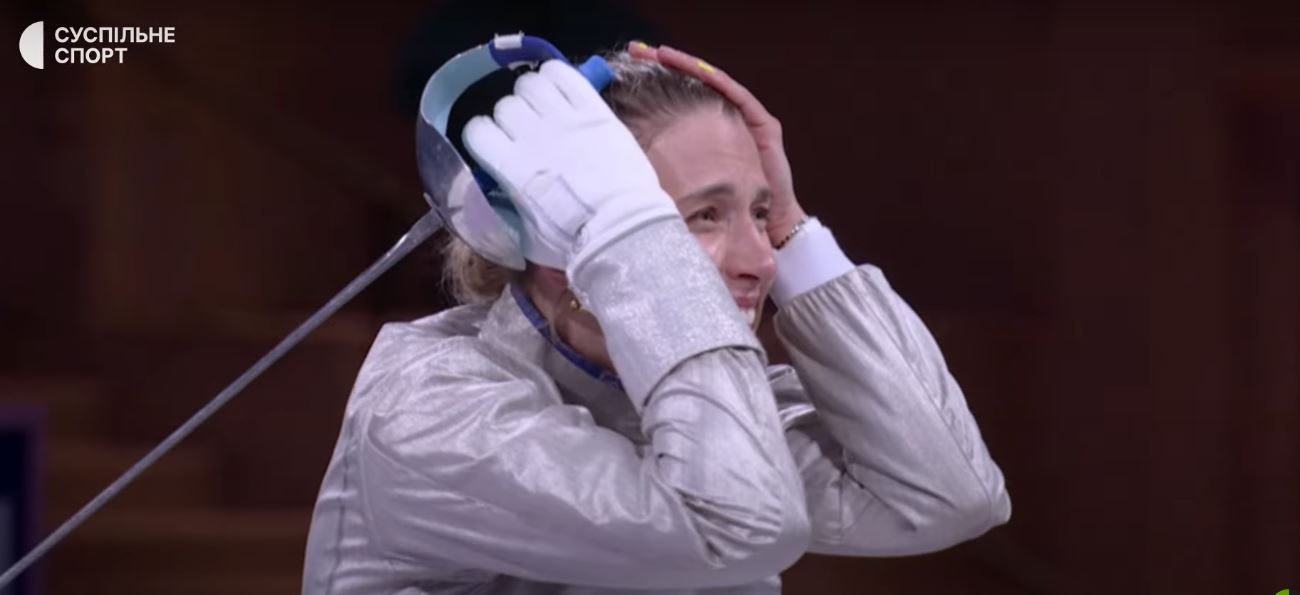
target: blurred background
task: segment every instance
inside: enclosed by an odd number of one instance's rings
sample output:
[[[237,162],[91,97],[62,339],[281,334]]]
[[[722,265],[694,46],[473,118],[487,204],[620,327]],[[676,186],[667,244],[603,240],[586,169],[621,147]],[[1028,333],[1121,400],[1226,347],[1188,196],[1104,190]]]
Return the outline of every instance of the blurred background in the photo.
[[[933,329],[1006,478],[1014,508],[1011,522],[972,542],[932,555],[889,560],[807,556],[784,575],[786,594],[918,594],[1273,593],[1300,582],[1300,6],[1290,2],[1112,3],[1088,1],[947,3],[488,1],[307,2],[9,1],[0,10],[10,44],[30,22],[44,20],[47,39],[57,26],[173,26],[175,44],[132,46],[121,65],[23,65],[11,44],[0,94],[3,147],[0,164],[0,505],[0,559],[14,556],[88,500],[383,252],[424,210],[413,156],[414,102],[425,79],[439,63],[499,32],[524,31],[549,38],[575,57],[637,38],[684,48],[726,69],[756,93],[783,122],[800,200],[834,228],[851,259],[878,264]],[[23,583],[24,593],[297,593],[308,521],[355,373],[381,323],[426,315],[450,304],[437,282],[440,264],[431,245],[400,264],[60,547]]]

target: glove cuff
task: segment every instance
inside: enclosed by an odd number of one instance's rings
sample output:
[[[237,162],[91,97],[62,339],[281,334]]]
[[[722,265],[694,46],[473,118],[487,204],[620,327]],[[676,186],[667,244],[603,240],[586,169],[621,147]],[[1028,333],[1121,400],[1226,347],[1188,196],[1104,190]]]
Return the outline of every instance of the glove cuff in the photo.
[[[680,214],[671,198],[661,188],[655,188],[637,196],[624,196],[613,199],[608,207],[597,210],[579,230],[567,268],[569,279],[575,279],[579,269],[595,255],[648,224],[667,219],[681,219]]]

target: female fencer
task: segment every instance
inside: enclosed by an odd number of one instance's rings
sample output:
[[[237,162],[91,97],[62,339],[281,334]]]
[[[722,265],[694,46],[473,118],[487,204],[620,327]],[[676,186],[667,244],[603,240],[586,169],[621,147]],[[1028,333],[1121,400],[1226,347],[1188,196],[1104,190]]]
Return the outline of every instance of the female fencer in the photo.
[[[471,155],[512,195],[532,249],[554,264],[516,273],[494,266],[454,240],[448,249],[448,274],[463,305],[417,321],[385,325],[362,365],[317,502],[307,548],[303,591],[311,594],[780,593],[780,573],[807,552],[857,556],[895,556],[935,551],[973,538],[1010,519],[1010,502],[1003,478],[930,332],[874,265],[854,265],[839,247],[828,224],[806,214],[797,199],[778,123],[748,91],[722,71],[676,49],[638,44],[608,56],[616,80],[600,94],[574,68],[554,60],[521,77],[491,115],[471,119],[462,136]],[[775,304],[774,328],[794,365],[771,367],[754,333],[768,298]]]

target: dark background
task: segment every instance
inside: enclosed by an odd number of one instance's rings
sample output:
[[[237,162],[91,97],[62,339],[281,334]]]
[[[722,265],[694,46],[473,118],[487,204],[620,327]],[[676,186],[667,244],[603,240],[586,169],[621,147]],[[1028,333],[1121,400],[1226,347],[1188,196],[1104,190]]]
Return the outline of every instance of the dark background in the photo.
[[[44,527],[52,528],[176,426],[390,245],[423,210],[413,152],[413,95],[437,63],[498,33],[525,29],[578,54],[637,37],[681,47],[715,63],[749,86],[783,122],[800,200],[834,228],[851,259],[880,265],[935,332],[1007,479],[1014,510],[1010,524],[943,553],[900,559],[805,558],[785,574],[787,594],[952,593],[1027,594],[1142,593],[1268,594],[1300,584],[1300,284],[1300,5],[1232,2],[709,3],[697,2],[182,2],[91,0],[5,3],[1,37],[11,42],[0,90],[0,198],[0,403],[33,402],[49,407]],[[424,249],[380,281],[55,552],[44,572],[53,593],[297,593],[308,518],[355,372],[381,322],[420,316],[445,306],[432,249]],[[176,27],[175,44],[131,47],[122,65],[23,65],[14,46],[23,27],[44,19],[49,44],[56,25]]]

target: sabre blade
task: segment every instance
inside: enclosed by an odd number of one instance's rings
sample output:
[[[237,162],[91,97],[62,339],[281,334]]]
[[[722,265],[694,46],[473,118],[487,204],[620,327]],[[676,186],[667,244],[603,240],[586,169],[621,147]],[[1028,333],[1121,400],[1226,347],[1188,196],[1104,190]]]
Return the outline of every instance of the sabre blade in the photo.
[[[437,214],[429,211],[379,259],[353,280],[270,351],[131,467],[0,576],[0,590],[2,590],[45,554],[125,488],[153,464],[238,394],[249,384],[393,265],[443,227],[443,222]]]

